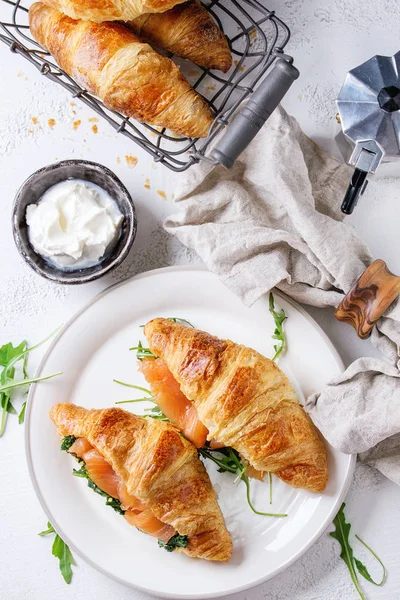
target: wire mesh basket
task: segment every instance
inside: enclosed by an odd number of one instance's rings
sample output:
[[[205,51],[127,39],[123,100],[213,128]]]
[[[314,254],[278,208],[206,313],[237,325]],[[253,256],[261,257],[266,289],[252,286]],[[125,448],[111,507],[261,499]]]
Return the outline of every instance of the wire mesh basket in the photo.
[[[76,83],[72,78],[53,62],[51,56],[31,36],[28,23],[28,8],[32,2],[28,0],[0,0],[0,40],[7,44],[11,51],[19,54],[31,62],[44,76],[60,85],[106,120],[118,132],[132,140],[151,155],[156,162],[160,162],[174,171],[183,171],[202,159],[207,160],[207,153],[218,135],[225,129],[229,129],[230,119],[242,102],[251,96],[277,57],[285,57],[290,63],[292,59],[282,53],[290,37],[290,30],[273,12],[268,10],[257,0],[213,0],[205,5],[226,35],[234,59],[232,68],[225,75],[219,71],[199,67],[177,57],[173,57],[190,83],[206,100],[215,113],[215,118],[207,138],[201,139],[176,137],[171,132],[138,122],[108,108],[99,100]]]

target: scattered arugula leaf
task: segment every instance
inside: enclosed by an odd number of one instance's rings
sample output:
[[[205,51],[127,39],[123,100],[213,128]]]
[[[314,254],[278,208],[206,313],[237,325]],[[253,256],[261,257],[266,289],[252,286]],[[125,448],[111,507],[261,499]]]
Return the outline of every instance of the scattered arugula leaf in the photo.
[[[43,531],[38,534],[39,536],[43,536],[47,535],[51,533],[55,533],[55,531],[53,527],[49,521],[47,524],[48,529]]]
[[[76,564],[73,557],[71,552],[68,546],[62,539],[58,534],[56,534],[54,540],[52,547],[52,555],[59,559],[59,568],[62,575],[66,583],[69,584],[71,583],[73,573],[71,567]],[[56,533],[50,522],[48,522],[48,529],[39,533],[40,536],[47,536],[45,535]]]
[[[283,324],[287,317],[283,309],[279,311],[275,310],[274,296],[272,292],[270,292],[269,299],[269,311],[273,317],[275,322],[275,329],[272,338],[278,342],[278,343],[274,345],[275,354],[272,360],[275,361],[282,353],[286,347],[286,336],[284,331]]]
[[[372,549],[356,534],[355,536],[364,546],[375,558],[379,563],[382,567],[383,571],[382,579],[379,583],[374,581],[371,577],[365,565],[360,561],[356,558],[354,558],[357,568],[360,574],[368,581],[376,586],[381,587],[385,583],[387,576],[387,572],[385,567],[382,561]]]
[[[0,347],[0,367],[3,367],[0,376],[0,407],[2,411],[0,425],[0,438],[4,433],[8,414],[18,414],[12,402],[12,393],[14,389],[23,386],[48,379],[60,373],[45,377],[29,379],[26,369],[27,365],[27,357],[29,353],[46,342],[56,332],[54,332],[34,346],[28,347],[26,341],[22,341],[19,345],[15,346],[10,342]],[[16,366],[20,361],[23,379],[15,382],[16,372]],[[19,413],[18,418],[20,424],[24,422],[26,402],[24,402]]]
[[[209,445],[199,449],[199,454],[205,458],[212,460],[219,467],[218,472],[229,472],[237,475],[237,480],[240,479],[245,483],[246,489],[246,496],[249,506],[254,513],[262,516],[279,517],[286,517],[288,514],[278,513],[267,513],[259,511],[255,508],[251,501],[250,492],[250,484],[248,476],[246,474],[247,465],[243,463],[237,451],[230,447],[216,449],[212,449]]]
[[[19,424],[20,424],[24,423],[26,407],[27,401],[24,401],[22,405],[21,410],[18,416],[18,420]]]
[[[120,514],[125,514],[125,511],[122,509],[120,500],[115,498],[114,498],[99,488],[95,483],[90,477],[87,470],[85,462],[81,458],[81,467],[79,470],[73,469],[73,474],[74,476],[86,479],[88,483],[88,487],[92,489],[96,493],[106,498],[106,505],[111,507]]]
[[[190,326],[188,327],[194,328],[194,327],[190,322],[185,319],[176,317],[168,317],[168,320],[175,323]]]
[[[341,552],[340,556],[345,563],[349,571],[351,578],[358,593],[361,599],[365,600],[364,594],[360,587],[356,569],[367,581],[379,586],[383,585],[386,579],[386,570],[382,562],[379,558],[366,543],[356,536],[359,540],[371,553],[381,565],[383,569],[383,576],[380,584],[373,581],[365,565],[358,559],[354,555],[354,553],[349,541],[349,536],[351,527],[350,523],[346,523],[346,517],[344,511],[345,503],[343,503],[333,522],[335,526],[335,531],[329,533],[329,535],[338,541],[341,547]]]
[[[155,401],[151,391],[146,388],[118,380],[114,379],[113,381],[118,384],[123,386],[133,388],[145,392],[147,396],[134,399],[124,400],[118,401],[114,404],[121,404],[143,402],[147,401],[153,403],[154,405],[153,407],[145,409],[145,412],[150,413],[142,416],[149,417],[163,421],[170,422],[166,416],[157,405]]]
[[[189,542],[187,535],[182,535],[176,534],[167,541],[169,542],[165,542],[162,540],[158,539],[158,544],[160,548],[164,548],[167,552],[171,552],[175,550],[175,549],[179,547],[186,548]]]
[[[152,393],[149,389],[139,386],[125,382],[115,379],[113,379],[113,382],[123,386],[139,390],[144,392],[151,397],[152,397]]]
[[[77,439],[78,438],[72,435],[67,435],[63,437],[62,442],[60,448],[63,451],[68,451],[75,442]]]

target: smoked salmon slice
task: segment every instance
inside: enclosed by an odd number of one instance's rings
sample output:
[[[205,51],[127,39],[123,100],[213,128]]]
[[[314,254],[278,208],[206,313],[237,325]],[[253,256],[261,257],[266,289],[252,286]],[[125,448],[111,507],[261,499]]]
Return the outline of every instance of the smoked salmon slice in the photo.
[[[142,531],[165,542],[175,535],[176,531],[172,526],[164,523],[155,517],[151,510],[147,508],[145,504],[129,493],[125,485],[109,464],[95,448],[90,444],[86,438],[79,438],[69,447],[69,452],[84,460],[89,476],[96,485],[103,491],[110,496],[120,500],[122,506],[125,511],[124,517],[128,522]]]
[[[133,510],[127,510],[124,515],[126,520],[132,525],[152,536],[167,542],[176,534],[175,529],[171,526],[162,522],[154,516],[154,514],[148,509],[145,510],[139,513]]]
[[[181,391],[179,384],[175,379],[165,363],[162,359],[150,359],[139,360],[139,369],[143,374],[149,384],[151,391],[155,401],[161,410],[176,427],[198,448],[203,447],[207,439],[208,431],[199,419],[197,411],[194,406]]]

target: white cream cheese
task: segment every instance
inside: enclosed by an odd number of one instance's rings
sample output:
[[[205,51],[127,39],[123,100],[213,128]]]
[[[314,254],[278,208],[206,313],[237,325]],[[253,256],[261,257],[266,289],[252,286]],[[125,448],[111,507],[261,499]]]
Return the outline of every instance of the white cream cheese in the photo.
[[[90,182],[77,179],[63,181],[49,188],[42,196],[37,204],[32,204],[27,207],[26,214],[29,240],[36,252],[59,267],[70,269],[79,269],[86,268],[99,262],[118,235],[123,216],[120,212],[114,200],[100,187]]]

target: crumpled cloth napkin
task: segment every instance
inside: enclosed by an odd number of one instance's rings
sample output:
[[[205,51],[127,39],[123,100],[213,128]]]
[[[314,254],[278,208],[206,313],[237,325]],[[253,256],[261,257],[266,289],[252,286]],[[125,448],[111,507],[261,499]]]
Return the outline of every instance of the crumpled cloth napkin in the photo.
[[[231,170],[202,163],[192,168],[182,176],[176,195],[178,213],[166,219],[164,226],[169,233],[177,236],[182,243],[195,250],[209,268],[248,305],[275,286],[299,302],[321,307],[336,307],[358,277],[371,262],[370,252],[351,227],[343,221],[339,207],[353,170],[322,150],[302,132],[296,120],[279,107]],[[367,461],[400,486],[400,303],[396,302],[376,326],[371,339],[382,353],[382,358],[362,358],[357,360],[339,377],[327,384],[323,390],[307,399],[305,407],[330,444],[346,453],[360,453],[361,460]]]

